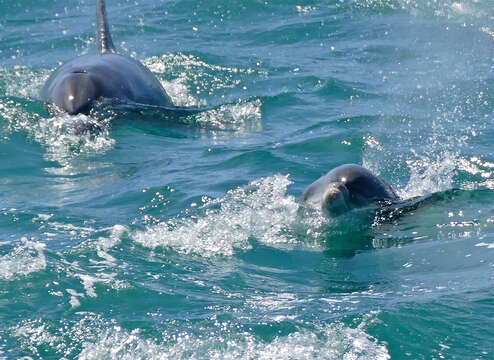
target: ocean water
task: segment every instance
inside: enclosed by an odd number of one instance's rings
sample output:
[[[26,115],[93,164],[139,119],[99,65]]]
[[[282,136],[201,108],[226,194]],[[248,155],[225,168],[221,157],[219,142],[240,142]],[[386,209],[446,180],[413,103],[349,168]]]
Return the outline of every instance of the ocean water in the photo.
[[[205,107],[208,111],[182,118],[141,111],[103,109],[91,116],[58,114],[39,101],[39,91],[53,68],[77,55],[97,52],[94,0],[0,0],[0,359],[494,359],[494,2],[490,0],[340,0],[336,1],[208,0],[106,0],[113,39],[120,52],[139,59],[155,73],[177,105]],[[300,209],[297,200],[307,185],[332,168],[348,162],[362,164],[388,181],[402,198],[415,203],[407,210],[384,215],[371,209],[355,211],[333,220]],[[99,131],[80,131],[81,126],[98,123]]]

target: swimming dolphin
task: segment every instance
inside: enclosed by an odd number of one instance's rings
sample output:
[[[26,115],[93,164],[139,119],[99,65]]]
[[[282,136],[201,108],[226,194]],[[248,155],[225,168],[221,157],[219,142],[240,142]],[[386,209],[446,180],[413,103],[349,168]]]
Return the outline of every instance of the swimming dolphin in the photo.
[[[354,164],[345,164],[335,168],[314,182],[305,190],[300,199],[301,202],[321,210],[328,215],[333,216],[337,216],[351,209],[381,202],[386,202],[390,203],[398,201],[399,198],[391,187],[383,180],[364,167]]]
[[[115,100],[121,103],[135,105],[147,105],[161,107],[173,107],[172,101],[154,75],[141,63],[127,56],[117,54],[111,38],[108,25],[104,0],[97,0],[98,37],[100,53],[96,55],[85,55],[74,58],[53,72],[45,84],[41,92],[42,100],[56,105],[70,114],[89,113],[95,102],[102,99],[108,99]]]

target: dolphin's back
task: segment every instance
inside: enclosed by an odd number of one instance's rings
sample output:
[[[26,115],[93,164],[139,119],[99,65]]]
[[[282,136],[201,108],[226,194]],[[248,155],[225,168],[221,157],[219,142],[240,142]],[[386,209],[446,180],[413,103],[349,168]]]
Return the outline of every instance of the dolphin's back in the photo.
[[[56,89],[60,87],[65,78],[74,74],[83,74],[93,78],[99,90],[99,97],[110,99],[118,99],[123,102],[161,106],[173,106],[172,102],[160,83],[148,69],[139,62],[131,58],[117,54],[109,53],[99,55],[86,55],[75,58],[65,64],[54,72],[47,81],[41,92],[41,98],[46,101],[51,102],[63,107],[62,100],[57,98],[57,93]],[[83,91],[82,87],[79,91]]]

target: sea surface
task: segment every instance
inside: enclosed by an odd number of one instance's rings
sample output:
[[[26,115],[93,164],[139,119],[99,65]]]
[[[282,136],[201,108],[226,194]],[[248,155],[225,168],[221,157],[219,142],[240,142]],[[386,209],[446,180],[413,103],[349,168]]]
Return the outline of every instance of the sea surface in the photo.
[[[158,77],[176,105],[204,108],[200,114],[184,116],[125,108],[102,108],[89,115],[66,115],[40,101],[39,91],[52,70],[77,55],[97,53],[95,0],[0,0],[0,359],[494,359],[494,0],[340,0],[336,1],[272,0],[106,0],[112,38],[120,52],[140,60]],[[331,219],[297,204],[304,189],[321,175],[343,163],[358,163],[372,170],[391,185],[408,206],[387,212],[368,207]]]

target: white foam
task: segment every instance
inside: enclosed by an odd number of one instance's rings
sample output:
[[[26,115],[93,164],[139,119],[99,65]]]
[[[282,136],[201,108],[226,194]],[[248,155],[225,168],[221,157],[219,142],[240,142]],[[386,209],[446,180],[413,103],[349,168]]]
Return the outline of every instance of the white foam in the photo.
[[[231,190],[223,197],[216,200],[207,200],[202,207],[203,213],[195,216],[190,216],[169,221],[148,227],[145,231],[140,231],[132,234],[132,238],[141,245],[152,248],[161,247],[168,247],[182,253],[192,253],[203,256],[225,255],[230,256],[237,250],[251,249],[250,237],[254,237],[258,241],[266,244],[291,243],[296,241],[285,232],[295,220],[298,205],[293,197],[285,195],[287,188],[290,183],[288,176],[276,175],[271,177],[253,181],[248,186]]]
[[[261,110],[262,102],[258,99],[253,101],[241,100],[231,104],[221,105],[216,108],[205,111],[198,114],[195,121],[198,125],[216,128],[220,130],[235,130],[258,131],[262,130],[262,125],[261,121],[262,115]],[[206,106],[208,102],[199,99],[192,95],[185,83],[187,80],[184,73],[181,76],[170,82],[162,81],[163,86],[175,105],[187,107],[197,107]]]
[[[238,325],[232,323],[218,322],[213,329],[206,326],[204,334],[199,335],[183,331],[165,336],[166,343],[160,344],[155,341],[143,338],[138,330],[129,332],[116,325],[102,329],[83,341],[82,350],[77,358],[86,360],[93,359],[175,359],[179,358],[200,359],[334,359],[373,359],[382,360],[390,358],[386,347],[367,334],[360,327],[350,328],[338,323],[327,325],[317,325],[309,329],[302,328],[285,336],[278,336],[272,341],[267,343],[247,332],[238,330]]]
[[[474,245],[477,247],[485,247],[489,249],[494,249],[494,243],[489,243],[481,242]]]
[[[108,253],[108,249],[109,250],[121,242],[121,236],[129,230],[124,226],[116,224],[111,228],[111,232],[109,237],[100,237],[97,242],[96,247],[97,251],[97,255],[105,260],[107,265],[115,265],[116,259]]]
[[[306,15],[310,13],[318,10],[319,9],[315,6],[310,6],[296,5],[296,9],[299,15]]]
[[[51,350],[60,357],[84,359],[183,359],[312,359],[371,359],[384,360],[390,358],[387,347],[365,332],[364,328],[376,317],[372,314],[366,315],[357,327],[351,328],[337,321],[331,324],[317,323],[309,325],[293,323],[295,330],[288,335],[278,336],[267,342],[245,330],[243,325],[235,321],[220,321],[215,318],[190,326],[173,321],[168,324],[163,332],[161,341],[142,336],[140,329],[125,330],[114,321],[103,320],[101,316],[88,313],[80,313],[84,317],[74,324],[65,321],[56,326],[42,320],[26,320],[11,328],[11,334],[19,339],[21,344],[27,348],[40,347]]]
[[[481,31],[485,33],[494,38],[494,30],[491,28],[487,26],[483,26],[485,27],[481,27]]]
[[[46,156],[48,160],[57,161],[63,164],[69,160],[82,154],[93,154],[105,152],[113,148],[115,141],[110,135],[110,130],[109,121],[101,121],[82,114],[73,116],[66,114],[59,114],[51,118],[41,118],[36,122],[28,125],[26,128],[34,139],[41,144],[47,147],[47,152]],[[90,127],[97,127],[99,131],[89,131]]]
[[[66,289],[67,292],[71,297],[69,301],[70,304],[73,308],[78,307],[81,305],[80,300],[79,302],[79,297],[83,297],[85,295],[81,293],[78,293],[76,290],[68,288],[69,289]]]
[[[234,130],[239,131],[243,130],[248,131],[258,131],[262,130],[262,118],[261,107],[262,103],[260,100],[250,101],[240,100],[233,104],[222,105],[215,109],[214,109],[200,113],[197,117],[198,124],[209,126],[223,130]]]
[[[120,225],[116,225],[111,228],[109,237],[98,237],[96,244],[92,243],[90,245],[91,248],[96,248],[97,255],[103,260],[101,262],[90,258],[89,262],[96,265],[101,269],[97,273],[88,274],[77,262],[70,263],[70,267],[74,277],[80,279],[86,293],[70,293],[71,297],[70,304],[74,307],[80,306],[80,299],[86,296],[91,297],[97,297],[97,293],[95,288],[95,284],[101,284],[116,290],[124,289],[129,287],[128,283],[122,280],[117,279],[118,274],[114,272],[109,273],[101,271],[102,268],[116,267],[117,259],[108,253],[109,250],[120,243],[122,234],[128,231],[127,227]]]
[[[130,286],[124,281],[117,279],[117,273],[109,273],[99,272],[92,275],[85,273],[77,273],[70,275],[80,280],[84,289],[84,292],[79,292],[74,289],[65,289],[70,296],[69,304],[74,308],[81,305],[81,299],[88,297],[95,298],[98,296],[95,286],[97,284],[101,284],[116,290],[126,289]],[[77,263],[71,263],[71,271],[81,271]],[[55,294],[53,295],[57,296],[59,295]]]
[[[117,273],[104,273],[100,272],[95,276],[84,274],[76,274],[75,276],[81,279],[83,285],[87,296],[92,297],[97,297],[97,294],[95,290],[94,285],[97,283],[105,284],[116,290],[126,288],[129,286],[123,281],[116,279]]]
[[[110,328],[100,334],[95,342],[87,341],[83,343],[83,349],[79,356],[79,359],[155,359],[175,359],[179,358],[200,359],[260,359],[264,360],[279,359],[342,359],[346,360],[357,359],[373,359],[378,360],[391,359],[386,347],[358,328],[354,329],[338,324],[325,326],[316,326],[314,330],[302,329],[285,336],[278,336],[271,343],[266,343],[246,332],[234,334],[228,326],[208,332],[201,336],[193,335],[183,332],[173,337],[168,345],[161,345],[141,337],[138,331],[129,332],[122,330],[118,325]]]
[[[26,131],[29,137],[47,148],[47,152],[45,156],[49,161],[57,161],[63,165],[67,164],[69,160],[84,154],[102,153],[113,148],[115,140],[110,137],[110,118],[105,121],[99,121],[93,118],[81,114],[74,116],[62,113],[52,117],[46,118],[36,113],[27,110],[17,102],[13,100],[0,100],[0,116],[7,120],[7,132],[13,132]],[[91,131],[88,129],[98,127],[99,131]]]
[[[2,121],[0,125],[5,126],[5,129],[1,129],[8,133],[15,131],[20,131],[24,129],[29,126],[32,120],[32,117],[30,113],[24,109],[20,103],[11,99],[0,99],[0,118],[2,118],[6,121]]]
[[[39,221],[40,222],[44,222],[49,220],[55,214],[41,214],[41,213],[36,216],[38,217],[33,218],[32,221],[35,222]]]
[[[26,238],[22,238],[22,244],[18,246],[12,251],[5,255],[0,257],[0,279],[7,280],[12,280],[21,276],[25,276],[38,271],[46,269],[46,259],[43,250],[45,248],[45,244],[30,241]]]
[[[86,227],[82,226],[78,226],[68,223],[61,223],[54,221],[56,222],[47,222],[44,226],[54,231],[53,233],[45,232],[45,235],[52,237],[59,236],[57,235],[67,234],[73,236],[77,236],[81,238],[85,238],[96,231],[94,228],[88,226]]]
[[[13,335],[20,338],[24,338],[29,339],[29,343],[37,345],[44,344],[55,343],[60,339],[56,336],[51,334],[49,329],[47,325],[41,320],[36,320],[34,321],[24,321],[20,324],[12,329]]]
[[[156,340],[143,338],[138,328],[130,332],[115,324],[105,322],[92,315],[73,326],[59,327],[60,330],[65,329],[63,334],[51,335],[42,321],[26,322],[16,328],[15,335],[24,339],[30,344],[53,347],[55,351],[65,350],[65,355],[76,355],[79,342],[82,349],[76,358],[83,360],[98,359],[215,359],[323,359],[373,359],[382,360],[391,358],[385,346],[369,335],[361,327],[351,328],[339,323],[327,325],[316,325],[309,328],[301,328],[285,336],[279,336],[268,343],[241,329],[237,324],[223,322],[201,326],[205,331],[199,335],[193,332],[168,330],[163,334],[165,341],[159,344]],[[63,342],[69,340],[70,344]]]
[[[190,107],[206,106],[207,104],[205,100],[202,100],[192,95],[187,85],[187,74],[183,73],[176,78],[172,81],[161,81],[162,84],[166,92],[172,100],[173,104],[177,106]]]
[[[436,156],[422,156],[414,160],[407,160],[407,164],[410,170],[411,175],[407,186],[402,189],[398,189],[398,193],[401,197],[406,198],[448,190],[454,187],[454,177],[459,171],[467,173],[471,175],[479,176],[482,180],[471,184],[467,183],[462,183],[462,188],[474,188],[483,187],[492,188],[492,183],[494,175],[494,164],[488,161],[484,161],[480,158],[475,156],[468,158],[463,157],[456,153],[447,151],[443,151]]]

